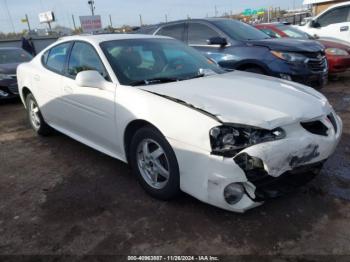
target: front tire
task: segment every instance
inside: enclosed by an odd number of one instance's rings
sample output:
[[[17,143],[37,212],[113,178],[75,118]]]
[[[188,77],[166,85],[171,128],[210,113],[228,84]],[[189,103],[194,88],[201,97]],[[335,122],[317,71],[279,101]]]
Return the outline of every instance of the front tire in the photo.
[[[130,149],[130,162],[133,172],[136,176],[139,182],[146,192],[156,198],[163,200],[168,200],[176,197],[180,192],[180,179],[178,163],[174,152],[171,146],[162,134],[157,129],[150,127],[144,127],[137,131],[131,142]]]
[[[43,118],[38,105],[33,95],[32,94],[28,94],[26,98],[27,117],[32,128],[36,133],[42,136],[46,136],[52,133],[52,128],[45,122],[44,118]]]

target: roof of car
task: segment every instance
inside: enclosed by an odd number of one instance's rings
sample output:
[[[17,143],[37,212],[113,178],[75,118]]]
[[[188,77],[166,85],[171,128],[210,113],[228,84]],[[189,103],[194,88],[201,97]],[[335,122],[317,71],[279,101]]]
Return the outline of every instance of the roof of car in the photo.
[[[141,34],[99,34],[95,35],[87,34],[85,35],[81,35],[69,36],[60,38],[60,41],[68,41],[81,40],[85,40],[90,42],[99,43],[107,41],[119,40],[130,39],[138,39],[161,38],[166,39],[170,37],[161,36],[157,36]]]
[[[264,23],[253,25],[256,26],[273,26],[271,27],[280,26],[291,26],[291,24],[287,22],[273,22],[269,23]]]
[[[345,1],[347,2],[343,2],[336,4],[332,4],[329,8],[328,7],[325,11],[329,9],[335,8],[336,7],[345,6],[350,4],[350,1]],[[326,0],[328,1],[322,0],[324,1],[316,0],[304,0],[304,5],[307,4],[316,4],[318,2],[332,2],[332,0]]]
[[[192,19],[187,19],[177,20],[165,23],[161,23],[154,25],[148,25],[140,27],[136,32],[139,30],[150,28],[157,28],[161,26],[174,24],[178,23],[189,22],[204,22],[202,21],[210,22],[221,21],[230,20],[237,21],[236,19],[224,18],[193,18],[195,19],[190,18]]]

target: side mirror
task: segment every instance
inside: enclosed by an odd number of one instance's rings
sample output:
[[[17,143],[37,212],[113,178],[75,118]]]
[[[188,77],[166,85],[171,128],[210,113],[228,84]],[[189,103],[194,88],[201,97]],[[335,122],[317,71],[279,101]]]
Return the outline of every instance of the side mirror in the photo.
[[[103,89],[106,81],[101,75],[98,71],[92,70],[88,70],[86,71],[82,71],[78,73],[75,80],[77,85],[81,87],[87,87],[98,88]]]
[[[208,40],[207,41],[209,45],[220,45],[222,47],[226,46],[228,44],[226,38],[220,37],[213,37]]]
[[[313,20],[310,22],[310,27],[315,28],[320,28],[321,26],[317,21]]]

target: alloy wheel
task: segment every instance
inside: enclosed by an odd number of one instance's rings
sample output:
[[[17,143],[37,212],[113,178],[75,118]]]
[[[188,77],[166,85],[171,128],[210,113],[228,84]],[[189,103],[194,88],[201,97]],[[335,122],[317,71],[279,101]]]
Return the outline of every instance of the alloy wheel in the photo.
[[[157,142],[152,139],[143,139],[139,144],[137,148],[137,162],[139,170],[145,182],[150,186],[155,189],[163,189],[169,181],[170,173],[170,167],[169,162],[164,150]]]

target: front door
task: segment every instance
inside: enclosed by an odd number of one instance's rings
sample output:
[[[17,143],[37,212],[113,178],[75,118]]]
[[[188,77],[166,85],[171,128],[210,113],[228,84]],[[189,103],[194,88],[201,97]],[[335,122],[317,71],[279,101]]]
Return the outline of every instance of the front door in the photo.
[[[233,55],[230,55],[225,52],[226,48],[219,45],[209,45],[208,40],[214,37],[225,37],[215,30],[215,29],[204,23],[196,22],[189,22],[187,29],[188,41],[188,45],[197,49],[207,57],[215,61],[220,65],[225,61],[227,61],[229,56],[231,60]]]
[[[116,147],[116,142],[115,103],[116,85],[109,80],[108,74],[98,54],[93,46],[89,43],[77,41],[73,45],[69,59],[67,64],[66,73],[62,80],[62,100],[65,106],[62,110],[66,120],[64,127],[68,132],[87,143],[96,147],[103,151],[114,152]],[[78,73],[85,70],[97,70],[106,80],[104,87],[82,87],[77,85],[75,79]]]

